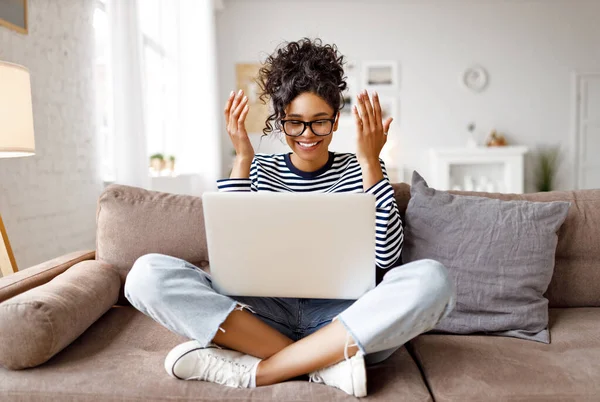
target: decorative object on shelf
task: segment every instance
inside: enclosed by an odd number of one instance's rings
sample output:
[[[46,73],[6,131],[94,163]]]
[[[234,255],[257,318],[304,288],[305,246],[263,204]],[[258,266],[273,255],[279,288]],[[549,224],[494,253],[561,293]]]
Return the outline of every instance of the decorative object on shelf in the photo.
[[[478,93],[483,91],[487,87],[489,79],[488,73],[483,67],[478,65],[474,65],[466,69],[462,77],[462,82],[464,86],[474,92]]]
[[[150,156],[150,167],[152,172],[158,174],[165,168],[166,164],[163,154],[159,153]]]
[[[166,169],[171,173],[169,174],[173,175],[175,171],[175,165],[176,157],[172,155],[167,158],[166,161]]]
[[[536,188],[538,192],[546,192],[554,190],[555,181],[558,169],[561,161],[560,148],[557,146],[541,147],[537,152],[536,157],[535,178]]]
[[[391,89],[398,87],[398,65],[396,61],[368,61],[363,63],[363,86],[371,88],[374,90]]]
[[[0,0],[0,26],[6,27],[22,34],[28,34],[28,13],[27,0]]]
[[[486,146],[491,147],[500,146],[504,146],[508,145],[506,140],[504,136],[500,134],[498,134],[496,130],[492,130],[486,142]]]
[[[249,134],[262,134],[262,131],[265,126],[265,121],[269,114],[268,104],[261,101],[259,97],[260,87],[256,81],[261,64],[259,63],[238,63],[236,66],[236,90],[242,89],[248,98],[249,111],[246,117],[246,129]]]
[[[150,176],[175,176],[175,165],[176,157],[172,155],[166,158],[162,153],[157,153],[150,156]]]
[[[466,144],[468,148],[475,148],[479,145],[478,144],[477,138],[475,132],[476,126],[474,122],[468,124],[467,129],[469,132],[469,137],[467,140],[467,144]]]
[[[490,179],[486,176],[481,176],[476,181],[472,176],[466,175],[463,178],[463,185],[456,184],[451,187],[451,190],[458,191],[468,191],[485,192],[492,193],[497,191],[497,186],[494,181]],[[502,186],[500,184],[498,187]]]
[[[0,61],[0,158],[9,158],[35,155],[34,124],[33,120],[30,76],[29,71],[23,66]],[[18,270],[15,258],[1,216],[0,217],[0,277],[14,273]]]
[[[465,175],[463,178],[463,187],[464,191],[474,191],[475,189],[475,185],[473,177],[469,175]]]

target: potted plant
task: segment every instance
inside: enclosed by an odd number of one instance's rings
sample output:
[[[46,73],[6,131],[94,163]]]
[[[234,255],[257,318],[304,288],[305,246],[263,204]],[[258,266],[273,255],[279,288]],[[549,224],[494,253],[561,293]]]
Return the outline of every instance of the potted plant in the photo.
[[[166,160],[166,169],[170,171],[171,174],[174,174],[175,170],[175,165],[176,157],[172,155]]]
[[[538,149],[535,168],[535,178],[537,191],[542,192],[552,191],[554,189],[555,181],[559,165],[560,165],[560,150],[558,146],[551,146]]]
[[[159,153],[157,153],[150,156],[150,166],[152,170],[158,173],[162,171],[165,167],[165,163],[163,154]]]

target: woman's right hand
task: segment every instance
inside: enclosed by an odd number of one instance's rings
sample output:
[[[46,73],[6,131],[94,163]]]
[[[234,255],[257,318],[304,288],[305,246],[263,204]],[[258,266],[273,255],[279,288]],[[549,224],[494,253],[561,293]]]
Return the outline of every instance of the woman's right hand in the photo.
[[[227,131],[236,152],[236,159],[240,162],[250,164],[254,156],[254,150],[247,133],[245,126],[245,120],[249,110],[248,99],[244,94],[243,90],[240,89],[237,94],[232,91],[224,109],[224,113]]]

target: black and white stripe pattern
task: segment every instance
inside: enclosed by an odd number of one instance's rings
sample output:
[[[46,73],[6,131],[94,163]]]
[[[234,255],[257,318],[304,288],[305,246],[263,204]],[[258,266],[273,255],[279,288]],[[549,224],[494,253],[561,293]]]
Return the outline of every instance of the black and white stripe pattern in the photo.
[[[219,191],[260,191],[283,192],[317,192],[324,193],[341,192],[360,193],[364,192],[362,180],[362,171],[355,154],[330,152],[329,160],[324,167],[315,172],[303,172],[294,167],[290,160],[289,154],[277,154],[273,155],[257,154],[251,164],[250,179],[224,179],[218,181]],[[365,192],[376,196],[376,265],[381,268],[389,268],[399,259],[404,238],[402,225],[397,205],[393,195],[393,190],[388,178],[384,163],[380,160],[384,178]]]

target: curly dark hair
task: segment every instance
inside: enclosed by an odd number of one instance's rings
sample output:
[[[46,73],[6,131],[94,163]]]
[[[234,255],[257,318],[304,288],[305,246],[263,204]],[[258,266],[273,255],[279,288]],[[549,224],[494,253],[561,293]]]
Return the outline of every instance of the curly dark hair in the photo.
[[[260,98],[265,104],[271,99],[273,112],[265,121],[266,126],[263,130],[264,135],[281,130],[280,121],[285,115],[285,107],[300,94],[306,92],[311,92],[323,98],[333,109],[336,114],[345,105],[341,94],[347,87],[343,66],[345,62],[344,57],[339,53],[336,45],[322,44],[322,40],[318,38],[312,40],[307,37],[295,42],[285,42],[279,45],[274,53],[268,56],[259,72],[257,82],[261,89]],[[275,123],[274,127],[271,122]]]

